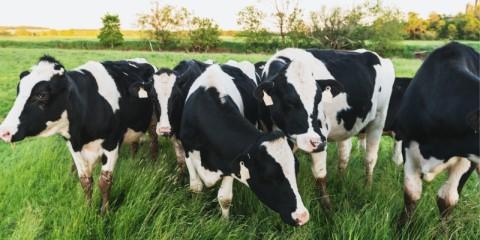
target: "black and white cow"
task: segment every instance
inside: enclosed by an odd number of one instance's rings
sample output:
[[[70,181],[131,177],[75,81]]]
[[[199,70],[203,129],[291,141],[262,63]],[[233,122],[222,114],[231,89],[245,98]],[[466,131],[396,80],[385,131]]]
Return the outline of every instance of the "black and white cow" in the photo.
[[[227,65],[219,65],[215,64],[208,67],[193,83],[189,89],[183,110],[179,137],[187,153],[186,162],[190,177],[190,189],[196,192],[201,191],[204,185],[209,187],[222,180],[221,186],[218,193],[218,198],[224,218],[228,216],[233,194],[232,190],[234,178],[246,185],[254,192],[261,202],[279,214],[284,222],[293,225],[304,225],[309,219],[309,214],[304,205],[298,190],[296,179],[297,162],[289,146],[285,135],[279,131],[268,133],[262,133],[255,127],[257,103],[253,94],[256,86],[253,80],[238,68]]]
[[[128,91],[130,84],[143,78],[147,78],[154,73],[154,67],[144,61],[89,62],[72,71],[67,71],[61,63],[48,55],[40,58],[38,63],[29,71],[21,72],[17,91],[17,96],[12,108],[0,126],[0,138],[7,142],[16,142],[31,136],[50,136],[56,134],[62,135],[67,141],[67,145],[71,153],[87,199],[91,201],[93,180],[92,171],[96,162],[101,156],[102,162],[101,172],[98,184],[102,195],[102,211],[107,208],[113,172],[118,156],[118,150],[122,142],[136,142],[147,129],[150,123],[153,113],[152,102],[148,99],[139,99],[130,95]]]
[[[404,192],[405,202],[404,221],[410,217],[422,192],[422,180],[429,181],[433,180],[435,176],[444,170],[448,170],[448,179],[438,192],[437,202],[442,216],[447,216],[458,201],[460,193],[465,183],[480,161],[480,105],[479,101],[480,93],[480,55],[472,48],[459,43],[453,42],[435,50],[429,55],[416,74],[406,92],[396,118],[395,125],[398,137],[403,141],[403,145],[405,161],[404,172]]]
[[[403,165],[403,159],[401,147],[402,145],[402,141],[395,138],[394,120],[399,108],[404,94],[412,78],[401,77],[397,77],[394,82],[390,99],[387,115],[383,131],[384,131],[384,135],[388,135],[394,138],[394,145],[392,157],[393,162],[398,166]],[[366,151],[366,135],[362,132],[359,136],[359,142],[361,147]]]
[[[328,208],[330,203],[326,187],[327,172],[326,163],[326,143],[327,139],[339,142],[339,168],[344,169],[347,165],[351,149],[351,137],[356,135],[364,128],[367,138],[367,148],[365,160],[367,180],[369,184],[372,178],[373,170],[377,160],[377,154],[389,103],[393,83],[395,78],[393,65],[390,60],[384,59],[373,53],[365,50],[351,51],[319,50],[315,49],[306,50],[289,48],[280,51],[267,61],[262,76],[262,82],[257,89],[257,98],[261,100],[261,105],[270,112],[271,118],[276,126],[284,131],[296,144],[300,149],[312,154],[312,171],[320,188],[323,205]]]

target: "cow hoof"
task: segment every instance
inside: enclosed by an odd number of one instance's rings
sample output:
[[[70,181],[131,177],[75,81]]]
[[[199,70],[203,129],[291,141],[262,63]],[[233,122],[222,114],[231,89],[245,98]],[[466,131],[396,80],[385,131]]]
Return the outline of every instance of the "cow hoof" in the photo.
[[[190,185],[190,190],[194,193],[201,193],[203,189],[203,183],[199,181],[196,181],[192,182],[191,180]]]

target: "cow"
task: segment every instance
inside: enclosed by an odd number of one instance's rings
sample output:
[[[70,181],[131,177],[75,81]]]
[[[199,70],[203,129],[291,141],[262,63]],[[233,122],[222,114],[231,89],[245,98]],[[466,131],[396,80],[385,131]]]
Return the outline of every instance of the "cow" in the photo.
[[[391,95],[385,123],[383,131],[383,135],[388,135],[394,138],[394,147],[392,157],[393,162],[398,166],[403,165],[403,158],[401,150],[402,142],[399,140],[395,139],[395,131],[393,123],[397,112],[404,94],[412,78],[402,77],[397,77],[394,82]],[[366,151],[366,137],[364,133],[360,133],[358,137],[360,146]]]
[[[444,170],[448,170],[448,178],[443,186],[438,190],[437,203],[442,219],[446,218],[457,203],[463,186],[480,161],[480,106],[479,102],[480,86],[480,54],[470,47],[456,42],[451,42],[433,51],[422,64],[406,91],[396,116],[395,125],[397,137],[403,141],[402,146],[405,160],[404,169],[404,197],[405,205],[401,220],[403,224],[410,218],[422,194],[422,181],[431,181]]]
[[[71,71],[67,71],[61,63],[51,56],[43,56],[29,71],[25,71],[20,74],[20,80],[17,86],[17,96],[13,105],[7,116],[0,126],[0,138],[6,142],[18,142],[28,137],[39,136],[44,137],[56,134],[63,136],[72,155],[87,201],[91,202],[93,181],[92,174],[93,168],[101,157],[102,166],[98,184],[102,197],[101,211],[105,212],[108,208],[109,195],[113,179],[113,172],[118,156],[119,147],[124,142],[135,142],[147,131],[154,111],[150,99],[139,99],[130,95],[128,90],[131,83],[147,77],[154,73],[154,67],[145,62],[133,61],[111,61],[99,62],[91,61]]]
[[[256,90],[256,95],[262,109],[266,109],[270,113],[261,115],[271,117],[264,122],[274,122],[270,129],[277,128],[283,130],[296,145],[300,149],[311,154],[313,174],[319,187],[322,203],[326,209],[330,209],[331,205],[326,186],[327,178],[326,159],[327,138],[339,142],[339,169],[346,169],[351,149],[351,137],[356,135],[364,129],[367,137],[367,148],[365,160],[367,183],[371,184],[373,171],[377,158],[379,145],[387,112],[394,79],[394,69],[391,61],[380,57],[375,53],[366,50],[348,51],[288,48],[278,52],[266,62],[262,76],[262,81]]]
[[[218,199],[223,217],[228,218],[231,203],[233,195],[232,189],[234,178],[251,189],[261,202],[279,214],[281,218],[285,223],[296,226],[304,225],[309,219],[309,214],[303,203],[297,187],[296,176],[298,169],[298,162],[295,158],[284,134],[280,131],[265,133],[259,131],[255,126],[257,102],[253,94],[256,86],[253,80],[238,68],[227,65],[209,65],[205,70],[193,83],[189,89],[182,112],[181,126],[179,136],[187,154],[186,163],[190,178],[190,189],[195,192],[201,191],[204,185],[211,187],[221,179],[221,184],[218,194]]]

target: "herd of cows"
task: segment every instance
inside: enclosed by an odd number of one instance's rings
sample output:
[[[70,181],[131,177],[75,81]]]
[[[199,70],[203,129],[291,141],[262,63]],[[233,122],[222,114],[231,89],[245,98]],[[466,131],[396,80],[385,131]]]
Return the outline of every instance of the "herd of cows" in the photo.
[[[480,65],[479,53],[467,46],[452,42],[432,52],[423,63],[413,79],[395,77],[393,62],[367,50],[347,51],[288,48],[277,52],[268,61],[255,63],[230,61],[222,65],[209,61],[183,60],[172,69],[164,68],[158,69],[141,58],[121,61],[89,62],[73,70],[67,71],[62,64],[51,56],[43,56],[30,70],[21,73],[14,104],[0,127],[0,138],[7,143],[20,141],[31,136],[50,136],[56,134],[63,136],[70,151],[87,200],[91,201],[93,184],[92,173],[94,167],[101,159],[101,171],[98,184],[102,197],[102,210],[107,210],[114,169],[122,143],[132,144],[134,150],[140,138],[148,132],[150,136],[152,157],[158,153],[158,135],[168,136],[173,143],[179,168],[187,167],[191,191],[198,192],[221,181],[218,198],[223,217],[228,217],[233,194],[233,181],[237,180],[249,187],[262,203],[279,214],[284,223],[296,226],[304,225],[311,218],[299,193],[296,178],[299,168],[294,152],[298,149],[311,154],[312,172],[318,186],[322,206],[327,210],[332,206],[327,189],[327,141],[338,143],[339,168],[340,173],[346,171],[352,146],[351,137],[359,137],[365,150],[365,165],[366,183],[371,184],[382,134],[388,133],[395,137],[393,160],[399,165],[404,163],[404,189],[405,205],[401,221],[408,221],[422,193],[422,181],[430,181],[441,172],[448,170],[448,178],[439,191],[437,201],[442,217],[446,217],[456,204],[463,186],[472,173],[480,164]]]

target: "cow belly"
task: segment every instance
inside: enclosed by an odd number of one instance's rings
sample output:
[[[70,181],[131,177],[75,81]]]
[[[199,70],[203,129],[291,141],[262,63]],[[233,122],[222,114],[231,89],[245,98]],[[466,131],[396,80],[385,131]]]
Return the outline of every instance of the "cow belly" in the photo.
[[[140,138],[145,134],[142,132],[137,132],[131,129],[127,129],[126,134],[125,132],[123,142],[128,144],[135,143],[140,141]]]

